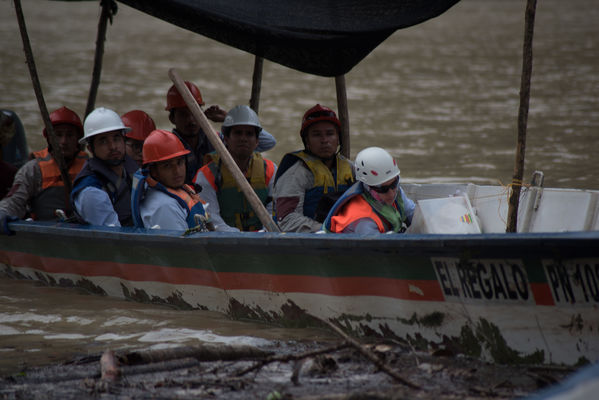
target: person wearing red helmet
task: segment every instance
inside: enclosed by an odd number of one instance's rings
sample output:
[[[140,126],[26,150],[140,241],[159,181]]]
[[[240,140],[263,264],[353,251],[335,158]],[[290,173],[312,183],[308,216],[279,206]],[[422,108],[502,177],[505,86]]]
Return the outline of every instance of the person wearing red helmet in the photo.
[[[314,232],[319,231],[330,207],[336,198],[354,183],[354,179],[351,162],[339,154],[341,124],[333,109],[317,104],[306,111],[303,117],[300,134],[304,146],[303,150],[286,154],[281,162],[275,178],[274,194],[276,218],[279,225],[283,231],[301,232]]]
[[[174,134],[165,130],[153,130],[143,144],[143,168],[137,171],[134,176],[131,201],[132,205],[132,213],[135,226],[156,229],[180,230],[184,231],[197,225],[195,215],[205,216],[203,202],[194,189],[184,183],[185,177],[185,157],[189,152]]]
[[[139,110],[132,110],[122,115],[121,118],[125,126],[126,126],[132,129],[125,134],[126,154],[130,157],[137,163],[139,167],[142,167],[143,161],[142,153],[143,143],[150,133],[156,129],[154,121],[146,112]]]
[[[165,108],[169,113],[169,119],[174,126],[173,132],[190,152],[187,156],[186,183],[191,184],[197,171],[204,163],[204,156],[215,150],[186,104],[183,98],[174,85],[172,85],[167,92],[167,103]],[[276,140],[271,134],[264,130],[260,132],[258,147],[256,151],[261,152],[266,151],[272,148],[276,145]],[[223,122],[227,114],[226,110],[222,110],[218,105],[213,105],[204,111],[207,118],[215,122]],[[194,98],[201,107],[205,105],[199,89],[195,84],[185,81],[185,85],[187,86]]]
[[[42,150],[32,153],[31,160],[21,167],[15,177],[13,186],[7,195],[0,203],[0,218],[4,219],[8,215],[19,218],[31,217],[36,220],[51,220],[56,219],[55,210],[62,209],[68,217],[73,213],[69,200],[69,193],[65,193],[64,186],[58,164],[53,156],[53,149],[48,141],[48,146]],[[83,126],[79,117],[75,112],[66,107],[62,107],[50,113],[50,120],[67,167],[69,176],[73,180],[82,168],[88,157],[87,153],[81,151],[78,141],[83,135]],[[43,135],[48,140],[47,133],[44,128]]]

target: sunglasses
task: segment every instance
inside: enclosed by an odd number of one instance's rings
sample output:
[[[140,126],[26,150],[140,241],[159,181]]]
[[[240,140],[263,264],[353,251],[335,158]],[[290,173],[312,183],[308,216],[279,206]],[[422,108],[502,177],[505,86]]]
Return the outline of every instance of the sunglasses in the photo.
[[[382,194],[387,193],[390,189],[396,190],[399,182],[399,177],[396,177],[393,182],[387,185],[371,186],[371,189],[378,193]]]

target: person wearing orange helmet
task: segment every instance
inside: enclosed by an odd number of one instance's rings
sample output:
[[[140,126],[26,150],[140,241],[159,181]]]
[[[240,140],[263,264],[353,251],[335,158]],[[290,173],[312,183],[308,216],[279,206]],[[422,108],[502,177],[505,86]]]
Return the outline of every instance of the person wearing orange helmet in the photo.
[[[133,220],[136,227],[141,227],[157,229],[180,230],[184,231],[199,224],[195,220],[196,215],[206,216],[202,200],[192,187],[184,183],[185,177],[185,156],[190,153],[173,133],[165,130],[153,130],[145,141],[143,147],[143,168],[135,172],[131,199]]]
[[[167,103],[165,108],[169,113],[169,119],[174,126],[173,132],[190,152],[187,156],[186,183],[191,184],[197,171],[204,163],[204,156],[215,150],[186,104],[183,98],[175,86],[172,84],[167,93]],[[271,134],[263,129],[260,133],[258,148],[255,150],[261,152],[266,151],[272,148],[276,145],[276,140]],[[215,122],[223,122],[227,114],[225,110],[220,109],[219,105],[214,105],[203,111],[208,118]],[[205,103],[199,89],[195,84],[185,81],[185,84],[201,108]]]
[[[300,134],[305,149],[286,154],[283,158],[276,175],[274,190],[275,212],[278,224],[283,231],[302,232],[314,232],[319,231],[330,207],[336,198],[354,183],[354,179],[351,162],[339,154],[341,124],[335,112],[330,108],[317,104],[304,113]]]
[[[15,177],[13,185],[6,197],[0,203],[0,225],[5,226],[6,215],[21,219],[29,216],[35,220],[57,220],[56,209],[62,209],[68,217],[73,213],[69,201],[69,193],[65,192],[64,184],[58,164],[54,158],[52,148],[49,142],[45,149],[32,153],[30,160],[20,168]],[[82,168],[88,157],[87,153],[82,152],[77,140],[83,135],[83,127],[79,116],[73,111],[66,107],[62,107],[50,113],[50,120],[67,167],[69,175],[72,181]],[[48,140],[46,129],[43,129],[43,135]]]
[[[126,126],[132,129],[125,134],[126,154],[130,157],[141,167],[143,163],[142,150],[144,141],[150,133],[156,129],[153,119],[146,113],[140,110],[132,110],[122,115],[121,118],[125,126]]]

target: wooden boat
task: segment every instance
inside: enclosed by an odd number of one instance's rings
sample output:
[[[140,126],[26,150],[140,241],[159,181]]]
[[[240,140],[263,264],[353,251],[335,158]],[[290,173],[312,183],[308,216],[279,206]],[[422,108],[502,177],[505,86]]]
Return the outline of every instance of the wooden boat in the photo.
[[[500,186],[480,186],[471,184],[403,185],[408,195],[420,204],[408,234],[371,236],[276,233],[197,233],[186,237],[177,232],[82,226],[63,223],[14,222],[9,225],[16,235],[0,237],[0,270],[11,277],[38,280],[50,285],[83,288],[93,293],[184,308],[214,310],[236,317],[256,319],[288,326],[319,325],[319,319],[335,322],[353,334],[384,337],[408,342],[418,349],[445,349],[501,363],[562,363],[570,365],[599,361],[599,191],[546,189],[538,182],[521,193],[517,233],[505,234],[508,189]],[[389,1],[380,3],[385,10],[378,25],[362,16],[373,5],[347,0],[350,7],[326,6],[336,11],[350,10],[340,19],[346,23],[322,26],[322,8],[307,6],[295,21],[288,20],[292,14],[278,1],[238,2],[239,9],[213,2],[205,5],[187,0],[150,2],[125,0],[132,7],[246,51],[305,72],[337,77],[349,70],[397,28],[409,26],[441,14],[458,0]],[[255,23],[266,13],[272,21],[268,26]]]
[[[599,191],[530,188],[523,191],[521,220],[529,223],[519,228],[527,233],[501,234],[507,209],[506,189],[497,185],[404,185],[412,199],[442,201],[457,192],[470,202],[466,211],[478,222],[483,233],[378,235],[373,236],[277,233],[197,233],[186,237],[177,232],[83,226],[60,223],[14,222],[9,226],[17,233],[13,236],[0,236],[0,268],[11,277],[39,280],[49,285],[82,288],[98,294],[174,306],[219,311],[236,318],[250,318],[288,326],[318,325],[318,318],[335,322],[353,334],[381,336],[409,342],[417,348],[442,348],[502,363],[557,363],[574,364],[599,360]],[[459,209],[454,220],[462,221]],[[566,213],[562,204],[570,204]]]

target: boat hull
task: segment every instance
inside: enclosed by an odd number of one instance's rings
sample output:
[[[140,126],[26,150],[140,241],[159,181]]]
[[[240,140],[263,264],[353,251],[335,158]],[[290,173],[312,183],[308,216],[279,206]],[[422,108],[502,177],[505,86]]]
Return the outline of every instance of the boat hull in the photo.
[[[419,349],[443,349],[502,363],[561,363],[570,365],[599,360],[599,232],[540,234],[416,235],[386,235],[374,236],[255,233],[207,233],[184,237],[164,231],[157,235],[143,230],[112,228],[95,228],[64,224],[19,222],[11,224],[17,235],[0,237],[0,267],[11,277],[37,280],[53,286],[80,287],[94,293],[139,301],[165,304],[184,309],[202,309],[223,312],[235,318],[250,318],[293,327],[322,324],[319,319],[335,322],[352,334],[393,338]]]

